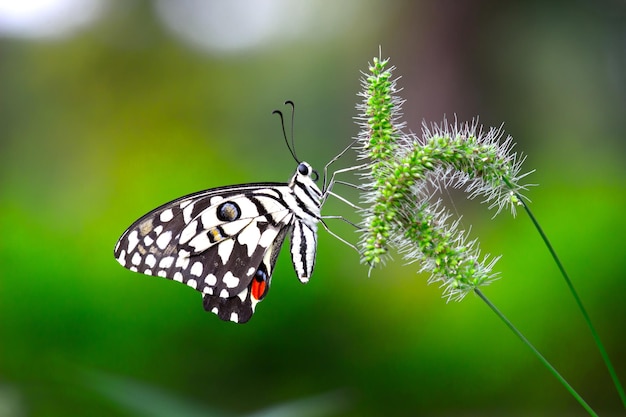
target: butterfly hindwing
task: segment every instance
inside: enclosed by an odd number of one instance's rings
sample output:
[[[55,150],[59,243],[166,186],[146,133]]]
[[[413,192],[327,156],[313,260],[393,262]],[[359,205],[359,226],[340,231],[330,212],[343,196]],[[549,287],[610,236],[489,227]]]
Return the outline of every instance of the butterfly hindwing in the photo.
[[[238,233],[216,244],[211,246],[200,254],[190,256],[188,272],[183,271],[183,282],[193,287],[204,294],[215,295],[224,298],[234,297],[242,292],[250,283],[270,246],[275,244],[282,232],[288,230],[288,223],[272,225],[259,218],[253,220]],[[286,234],[282,233],[281,244]],[[240,239],[245,236],[245,243]],[[189,280],[197,281],[190,284]],[[254,234],[249,230],[254,229]]]
[[[247,287],[245,288],[234,297],[226,298],[214,295],[203,294],[203,303],[205,310],[210,311],[216,314],[223,320],[228,320],[240,323],[244,323],[248,321],[254,312],[257,303],[261,301],[268,293],[275,263],[288,230],[284,227],[278,234],[274,240],[264,252],[261,263],[256,268],[254,274]]]

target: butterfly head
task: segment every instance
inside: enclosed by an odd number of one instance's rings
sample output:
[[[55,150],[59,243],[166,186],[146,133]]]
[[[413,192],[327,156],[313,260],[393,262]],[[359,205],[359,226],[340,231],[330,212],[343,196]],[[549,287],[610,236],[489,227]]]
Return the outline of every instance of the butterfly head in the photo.
[[[295,173],[289,183],[290,188],[295,190],[299,189],[303,191],[306,196],[301,197],[312,201],[312,204],[319,207],[321,196],[322,198],[322,192],[317,185],[316,182],[319,178],[318,173],[307,162],[301,161],[298,165]],[[300,193],[300,190],[295,192]]]
[[[297,168],[297,175],[310,178],[313,182],[317,181],[319,177],[318,173],[306,162],[300,162]]]
[[[290,182],[291,187],[296,184],[294,183],[299,183],[307,186],[307,187],[311,186],[316,189],[319,189],[315,183],[319,180],[319,175],[316,170],[313,169],[309,163],[303,161],[299,163],[295,173]]]

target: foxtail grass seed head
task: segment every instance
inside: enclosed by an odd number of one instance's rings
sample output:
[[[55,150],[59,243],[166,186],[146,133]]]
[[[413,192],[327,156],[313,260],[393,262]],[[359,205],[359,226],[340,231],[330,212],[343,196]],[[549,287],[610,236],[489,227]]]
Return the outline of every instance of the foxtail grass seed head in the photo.
[[[361,97],[363,101],[356,106],[360,113],[357,119],[360,129],[356,146],[359,158],[369,163],[363,175],[364,182],[361,247],[364,261],[373,267],[384,261],[390,247],[394,247],[410,262],[421,262],[421,271],[431,272],[429,283],[438,282],[444,289],[443,295],[450,300],[460,300],[469,292],[492,281],[497,276],[491,270],[499,257],[481,256],[477,241],[467,241],[468,232],[459,229],[459,222],[450,222],[450,215],[443,205],[433,198],[434,191],[449,187],[465,189],[470,199],[479,197],[498,213],[507,208],[514,215],[526,186],[519,182],[526,174],[520,173],[524,157],[512,151],[513,145],[511,136],[505,137],[502,128],[483,130],[477,119],[469,123],[445,122],[438,125],[423,124],[420,136],[405,132],[401,116],[402,99],[397,96],[398,90],[388,59],[374,58],[368,73],[363,73]]]

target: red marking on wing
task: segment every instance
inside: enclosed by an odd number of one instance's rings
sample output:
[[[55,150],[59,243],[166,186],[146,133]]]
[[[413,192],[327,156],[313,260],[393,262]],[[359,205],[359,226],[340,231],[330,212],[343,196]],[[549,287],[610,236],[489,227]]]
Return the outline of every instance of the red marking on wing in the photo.
[[[251,284],[251,295],[254,299],[259,300],[259,301],[263,299],[266,294],[267,290],[267,284],[265,280],[254,277]]]

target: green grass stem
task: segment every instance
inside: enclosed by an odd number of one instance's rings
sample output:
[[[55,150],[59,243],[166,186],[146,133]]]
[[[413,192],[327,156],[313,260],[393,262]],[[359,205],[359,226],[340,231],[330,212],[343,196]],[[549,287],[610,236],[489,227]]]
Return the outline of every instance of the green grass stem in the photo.
[[[584,400],[565,379],[550,363],[530,342],[504,315],[477,287],[474,291],[487,305],[505,324],[522,342],[530,348],[533,353],[540,361],[557,379],[591,416],[598,417],[597,413],[587,404]]]
[[[533,213],[528,206],[520,196],[518,196],[519,200],[541,237],[555,262],[573,297],[590,331],[605,364],[624,407],[626,409],[626,394],[604,346],[583,304],[581,299],[555,250]]]

